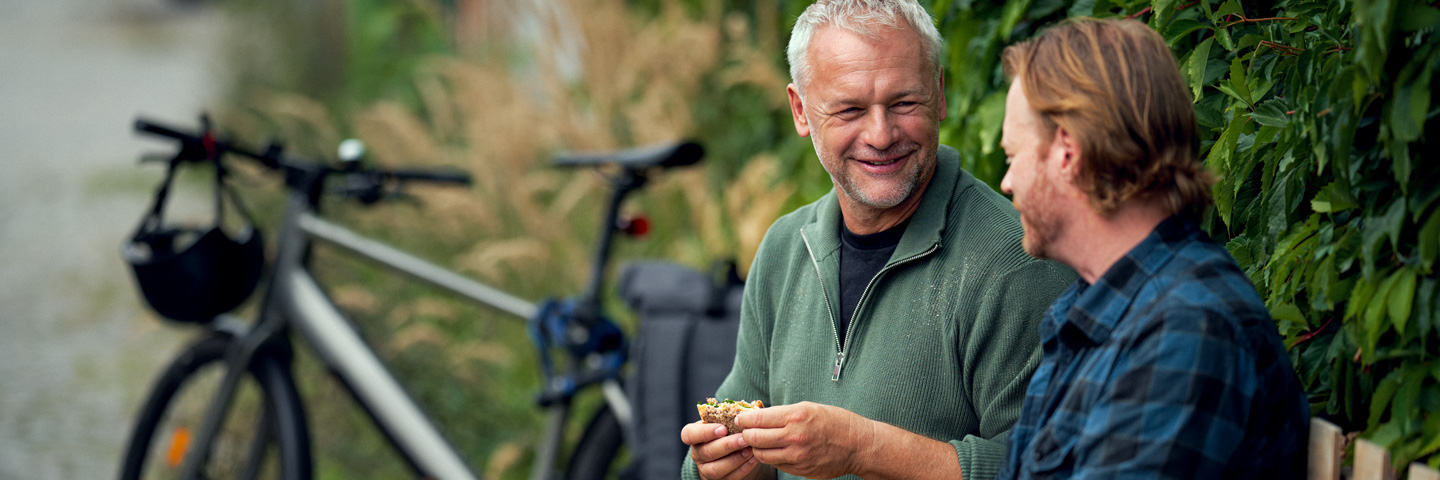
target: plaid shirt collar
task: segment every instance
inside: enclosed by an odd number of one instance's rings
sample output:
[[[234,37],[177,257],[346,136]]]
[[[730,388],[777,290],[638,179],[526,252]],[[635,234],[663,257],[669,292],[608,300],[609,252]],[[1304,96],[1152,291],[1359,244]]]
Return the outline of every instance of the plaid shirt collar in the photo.
[[[1040,327],[1042,345],[1057,339],[1076,347],[1082,343],[1101,344],[1106,340],[1129,309],[1139,289],[1174,257],[1181,246],[1203,234],[1195,223],[1178,216],[1171,216],[1159,224],[1147,237],[1115,263],[1092,285],[1078,278],[1075,286],[1062,294],[1053,305],[1050,313]]]

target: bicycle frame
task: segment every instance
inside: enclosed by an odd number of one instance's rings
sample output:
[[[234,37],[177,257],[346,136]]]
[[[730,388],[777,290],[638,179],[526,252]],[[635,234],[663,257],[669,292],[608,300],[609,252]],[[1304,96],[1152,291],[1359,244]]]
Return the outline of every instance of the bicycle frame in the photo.
[[[431,284],[456,295],[526,320],[536,316],[537,305],[460,275],[325,220],[316,213],[323,186],[324,174],[312,172],[303,189],[292,186],[280,235],[278,251],[258,322],[248,329],[232,332],[240,339],[226,357],[227,366],[247,365],[266,343],[284,341],[292,326],[350,391],[412,468],[424,476],[443,479],[475,479],[473,472],[326,295],[306,265],[315,242],[337,247],[345,252]],[[247,369],[229,368],[195,438],[195,448],[189,449],[182,465],[182,478],[196,478],[222,425],[237,386]],[[547,424],[531,478],[537,480],[551,478],[570,407],[568,396],[546,407]],[[617,379],[609,378],[601,382],[605,400],[619,421],[626,443],[633,443],[633,413]],[[221,326],[232,331],[236,326]]]

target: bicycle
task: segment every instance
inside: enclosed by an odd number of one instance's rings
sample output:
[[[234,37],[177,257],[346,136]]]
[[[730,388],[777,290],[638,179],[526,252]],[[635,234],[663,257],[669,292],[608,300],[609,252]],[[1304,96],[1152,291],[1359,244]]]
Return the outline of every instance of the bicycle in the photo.
[[[694,164],[704,155],[698,143],[675,143],[608,153],[561,156],[553,164],[563,167],[610,166],[620,172],[612,176],[610,196],[587,288],[578,298],[533,303],[465,277],[323,219],[318,212],[323,197],[335,195],[373,205],[406,183],[469,184],[468,173],[449,171],[393,170],[364,167],[355,158],[342,158],[339,166],[288,155],[276,143],[256,152],[214,135],[204,117],[198,134],[140,119],[135,122],[136,131],[180,142],[151,212],[140,228],[163,238],[145,243],[146,249],[171,251],[184,232],[157,227],[174,170],[185,164],[208,162],[215,168],[217,224],[223,214],[222,190],[229,193],[236,209],[249,216],[224,180],[227,156],[236,155],[284,175],[288,198],[277,242],[278,248],[256,318],[251,324],[227,314],[255,288],[259,268],[237,264],[236,257],[255,259],[257,234],[210,249],[227,253],[207,269],[224,271],[219,288],[198,308],[193,297],[175,299],[165,288],[186,288],[196,296],[194,283],[205,284],[216,272],[182,282],[150,271],[148,284],[140,266],[155,252],[127,252],[148,302],[166,317],[198,324],[205,331],[172,362],[155,383],[140,412],[124,456],[120,479],[131,480],[148,473],[175,473],[180,478],[310,478],[313,468],[305,409],[291,374],[292,332],[313,349],[419,477],[449,479],[477,478],[324,292],[309,270],[309,252],[319,243],[368,260],[461,297],[525,320],[541,358],[543,382],[537,401],[546,410],[546,425],[530,478],[552,479],[573,397],[583,389],[600,388],[605,402],[591,419],[564,472],[565,479],[598,478],[606,472],[620,447],[635,437],[633,411],[621,387],[621,367],[626,363],[626,335],[602,314],[602,290],[613,237],[622,231],[618,211],[625,197],[643,186],[652,171]],[[566,368],[557,369],[551,352],[562,351]],[[329,188],[336,179],[341,188]]]

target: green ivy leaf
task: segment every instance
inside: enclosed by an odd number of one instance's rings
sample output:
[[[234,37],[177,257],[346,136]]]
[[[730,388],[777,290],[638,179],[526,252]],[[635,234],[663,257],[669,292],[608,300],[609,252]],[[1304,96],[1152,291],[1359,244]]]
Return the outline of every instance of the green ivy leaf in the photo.
[[[1067,17],[1096,16],[1096,0],[1077,0],[1072,4],[1067,12]]]
[[[1349,187],[1340,180],[1335,180],[1318,191],[1311,203],[1313,211],[1324,213],[1336,213],[1348,210],[1359,206],[1356,200],[1351,196]]]
[[[1416,290],[1417,274],[1413,269],[1405,268],[1399,275],[1388,296],[1388,311],[1390,320],[1397,334],[1404,335],[1406,326],[1410,318]]]
[[[1233,52],[1237,49],[1231,37],[1229,29],[1223,28],[1217,28],[1215,31],[1215,37],[1217,41],[1226,51]]]
[[[1428,336],[1435,325],[1437,313],[1435,292],[1438,280],[1432,276],[1421,280],[1415,299],[1415,303],[1418,307],[1416,314],[1418,329],[1422,338]],[[1440,380],[1440,362],[1436,362],[1434,372],[1436,376],[1435,380]]]
[[[1432,29],[1440,26],[1440,10],[1424,3],[1417,2],[1413,2],[1406,6],[1405,13],[1398,18],[1398,22],[1396,26],[1399,30],[1407,32],[1420,30],[1429,28]]]
[[[1398,422],[1392,421],[1381,425],[1378,429],[1374,429],[1373,433],[1369,435],[1369,440],[1383,448],[1389,449],[1394,443],[1403,437],[1403,433]]]
[[[1284,102],[1280,99],[1273,99],[1256,108],[1250,115],[1256,122],[1262,125],[1274,127],[1286,127],[1289,123],[1289,115],[1287,115]]]
[[[1440,252],[1440,208],[1431,213],[1429,218],[1421,228],[1418,235],[1417,242],[1417,248],[1422,265],[1426,268],[1432,267],[1436,259],[1437,252]]]
[[[975,113],[976,117],[980,120],[978,124],[980,145],[982,154],[988,155],[994,151],[997,145],[1003,121],[1006,96],[1005,92],[997,90],[986,96],[981,102]]]
[[[1172,21],[1165,31],[1165,36],[1167,44],[1173,44],[1176,40],[1196,31],[1201,29],[1212,28],[1196,20],[1187,18],[1181,18]]]
[[[1240,5],[1236,0],[1228,0],[1218,8],[1215,13],[1215,17],[1223,20],[1224,17],[1232,14],[1243,15],[1243,10]]]
[[[1387,310],[1390,304],[1387,300],[1399,277],[1399,274],[1392,274],[1384,279],[1378,287],[1373,300],[1364,309],[1362,321],[1362,326],[1365,333],[1366,347],[1367,352],[1373,352],[1377,346],[1379,338],[1385,329],[1381,322],[1386,319]]]
[[[1400,385],[1402,376],[1400,370],[1393,370],[1378,384],[1371,401],[1367,430],[1374,430],[1379,424],[1381,418],[1390,405],[1391,400]]]
[[[1270,309],[1271,316],[1276,320],[1289,321],[1309,328],[1309,324],[1302,313],[1297,306],[1291,303],[1282,303]]]
[[[1195,101],[1198,102],[1202,99],[1203,82],[1206,76],[1206,69],[1209,62],[1209,54],[1213,41],[1213,36],[1202,41],[1192,52],[1190,56],[1187,69],[1193,96]]]
[[[1211,0],[1199,0],[1199,4],[1204,15],[1213,23],[1217,23],[1218,18],[1213,9],[1212,10]]]
[[[1250,245],[1251,241],[1249,235],[1241,234],[1231,239],[1226,245],[1226,249],[1231,252],[1237,263],[1243,270],[1250,270],[1256,260],[1255,256]]]
[[[1248,106],[1253,105],[1253,102],[1248,84],[1248,79],[1242,62],[1238,57],[1230,63],[1230,86],[1233,90],[1235,95]]]
[[[1340,278],[1340,271],[1336,268],[1335,256],[1327,256],[1320,263],[1316,271],[1313,297],[1318,305],[1317,310],[1332,310],[1335,304],[1344,300],[1349,291]]]
[[[1420,394],[1424,385],[1424,380],[1428,375],[1428,365],[1422,364],[1411,364],[1404,368],[1404,373],[1391,405],[1392,422],[1402,425],[1408,425],[1419,411]]]
[[[1405,206],[1405,202],[1402,198],[1391,202],[1389,207],[1383,215],[1365,217],[1366,225],[1364,233],[1364,241],[1362,247],[1362,256],[1365,262],[1372,265],[1376,263],[1376,254],[1379,247],[1379,243],[1388,237],[1392,243],[1392,250],[1398,242],[1399,232],[1403,226]]]
[[[1428,58],[1418,57],[1413,59],[1407,69],[1418,68],[1419,72],[1411,82],[1401,83],[1395,86],[1394,95],[1389,104],[1390,125],[1396,139],[1403,142],[1411,142],[1419,140],[1431,100],[1431,80],[1434,63]],[[1409,176],[1403,176],[1397,171],[1397,179],[1402,181]],[[1403,71],[1400,78],[1404,79],[1407,75]]]
[[[997,32],[1003,40],[1009,41],[1014,30],[1019,21],[1023,18],[1025,13],[1029,10],[1032,0],[1012,0],[1006,2],[1002,14],[1000,27]]]
[[[1417,179],[1422,181],[1417,187],[1412,189],[1408,198],[1410,211],[1412,216],[1412,221],[1417,224],[1421,222],[1423,214],[1429,212],[1430,207],[1436,200],[1440,200],[1440,181],[1436,181],[1433,178],[1429,179]]]
[[[1253,34],[1247,34],[1240,39],[1236,44],[1236,51],[1241,51],[1251,47],[1254,47],[1258,45],[1260,41],[1265,40],[1261,37]],[[1252,52],[1251,55],[1253,55],[1257,52]]]
[[[1433,454],[1440,450],[1440,415],[1427,415],[1422,428],[1422,438],[1431,439],[1420,448],[1417,458],[1422,458]],[[1436,456],[1430,461],[1433,463],[1440,459],[1440,456]],[[1430,468],[1436,468],[1433,464]]]
[[[1212,96],[1201,101],[1195,102],[1194,107],[1197,121],[1202,128],[1213,130],[1222,130],[1226,125],[1226,121],[1225,117],[1221,111],[1224,106],[1224,96]]]
[[[1152,18],[1152,28],[1158,31],[1166,31],[1166,25],[1169,24],[1175,12],[1175,8],[1179,0],[1155,0],[1152,6],[1154,14]]]
[[[1236,175],[1232,170],[1231,162],[1244,122],[1238,120],[1239,113],[1237,113],[1221,136],[1212,146],[1206,160],[1207,167],[1222,174],[1221,181],[1216,183],[1213,193],[1215,197],[1216,209],[1227,226],[1231,223],[1232,210],[1234,202],[1236,185],[1244,180]]]

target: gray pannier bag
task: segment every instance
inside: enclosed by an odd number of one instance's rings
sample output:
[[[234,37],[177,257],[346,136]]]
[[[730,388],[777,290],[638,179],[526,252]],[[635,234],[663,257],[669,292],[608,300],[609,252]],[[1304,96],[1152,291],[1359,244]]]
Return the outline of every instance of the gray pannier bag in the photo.
[[[663,262],[640,262],[627,265],[620,276],[619,295],[639,316],[639,333],[632,345],[631,360],[636,366],[625,388],[635,410],[636,445],[631,449],[633,463],[628,471],[641,480],[671,480],[676,479],[689,448],[680,441],[680,430],[685,424],[700,420],[695,405],[712,397],[733,366],[740,315],[743,285],[739,279],[733,262],[721,262],[708,274],[680,265]]]

